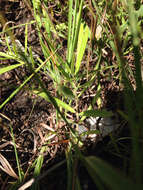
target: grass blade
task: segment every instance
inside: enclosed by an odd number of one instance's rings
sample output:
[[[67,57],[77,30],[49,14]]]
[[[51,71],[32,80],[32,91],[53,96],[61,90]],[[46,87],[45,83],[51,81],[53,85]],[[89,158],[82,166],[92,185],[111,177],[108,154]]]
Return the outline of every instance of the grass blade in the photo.
[[[143,186],[140,184],[135,184],[125,176],[119,172],[118,172],[109,165],[102,160],[96,157],[91,156],[89,157],[82,158],[83,163],[86,168],[88,172],[91,176],[95,184],[97,184],[96,181],[96,175],[106,184],[109,189],[114,190],[119,190],[123,189],[124,190],[129,189],[131,190],[138,189],[138,190],[143,188]]]
[[[59,99],[54,97],[54,99],[58,106],[64,108],[64,109],[73,113],[75,113],[75,110],[70,106],[64,102]],[[34,93],[42,97],[47,101],[50,101],[48,96],[47,95],[43,90],[43,92],[35,91],[34,92]]]
[[[81,116],[94,117],[110,117],[114,114],[110,111],[102,110],[88,110],[80,113]]]
[[[75,73],[76,75],[79,70],[81,63],[85,50],[87,42],[89,35],[89,29],[87,25],[84,25],[84,23],[81,23],[80,28],[79,34],[78,37],[77,53],[77,58],[75,68]]]
[[[0,74],[2,74],[6,72],[10,71],[26,63],[24,63],[24,62],[20,64],[11,65],[3,68],[0,68]]]
[[[10,125],[11,134],[14,146],[14,149],[16,160],[18,171],[19,177],[19,181],[22,182],[22,172],[19,161],[18,154],[16,147],[14,135],[12,126]]]

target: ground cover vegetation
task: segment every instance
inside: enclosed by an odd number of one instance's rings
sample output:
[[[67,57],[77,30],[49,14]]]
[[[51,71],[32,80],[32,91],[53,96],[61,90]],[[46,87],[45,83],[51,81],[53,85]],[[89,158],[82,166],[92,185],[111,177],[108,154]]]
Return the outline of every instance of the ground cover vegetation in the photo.
[[[143,166],[143,104],[142,69],[143,39],[143,5],[141,0],[116,0],[112,1],[98,0],[69,0],[65,1],[59,0],[0,0],[0,109],[0,183],[1,189],[57,189],[97,189],[101,190],[106,189],[143,189],[143,176],[142,172]],[[99,141],[100,132],[97,128],[79,133],[80,126],[87,125],[87,118],[94,118],[98,117],[107,118],[115,114],[121,119],[119,129]],[[91,140],[90,135],[94,135],[97,137]]]

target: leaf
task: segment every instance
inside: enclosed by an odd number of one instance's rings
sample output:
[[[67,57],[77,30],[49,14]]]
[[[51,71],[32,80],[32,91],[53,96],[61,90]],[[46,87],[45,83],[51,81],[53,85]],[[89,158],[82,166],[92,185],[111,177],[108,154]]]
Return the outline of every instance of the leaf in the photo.
[[[42,147],[41,151],[39,152],[41,153],[36,160],[36,163],[34,171],[34,177],[37,177],[40,173],[43,163],[44,158],[43,154],[45,150],[46,152],[46,147]]]
[[[110,117],[114,114],[110,111],[102,110],[88,110],[80,113],[81,116],[94,117]]]
[[[66,110],[71,112],[74,113],[75,113],[75,110],[67,104],[59,99],[54,97],[54,99],[58,105],[59,106],[60,106]],[[36,95],[40,96],[49,102],[50,101],[46,93],[45,92],[35,91],[37,90],[33,91],[33,93],[38,94]]]
[[[1,52],[0,51],[0,56],[1,56],[7,59],[15,59],[15,55],[11,55],[7,53]],[[1,59],[1,58],[0,57],[0,59]]]
[[[84,23],[81,23],[80,28],[79,34],[78,37],[77,53],[77,58],[75,68],[75,74],[78,72],[80,67],[81,63],[85,50],[87,42],[89,35],[89,29],[87,25],[85,27]]]
[[[114,190],[124,190],[128,189],[132,190],[137,189],[143,189],[143,185],[139,184],[136,184],[129,179],[120,172],[111,167],[111,166],[99,158],[93,156],[85,157],[81,156],[81,159],[88,172],[96,185],[98,185],[97,178],[98,180],[98,176],[106,186],[110,188],[107,189]]]
[[[12,65],[6,67],[0,68],[0,74],[2,74],[9,71],[14,69],[26,63],[24,63],[23,61],[23,63]]]
[[[139,9],[135,11],[136,16],[138,17],[136,18],[143,17],[143,5],[141,5]]]
[[[59,90],[62,94],[68,98],[74,99],[72,98],[74,98],[74,96],[72,92],[68,87],[61,85],[59,85]]]
[[[70,106],[59,99],[57,98],[55,98],[55,102],[56,101],[58,105],[62,107],[68,111],[73,112],[71,113],[75,113],[75,110]]]

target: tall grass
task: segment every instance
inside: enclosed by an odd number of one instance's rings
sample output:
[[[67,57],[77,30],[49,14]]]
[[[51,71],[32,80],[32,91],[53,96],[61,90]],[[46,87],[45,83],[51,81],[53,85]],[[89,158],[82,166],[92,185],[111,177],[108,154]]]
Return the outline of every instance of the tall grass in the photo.
[[[142,173],[143,155],[142,151],[143,145],[142,141],[143,133],[142,125],[143,109],[142,101],[143,99],[142,91],[143,93],[141,73],[141,60],[142,54],[140,49],[142,37],[141,23],[143,5],[138,1],[129,0],[119,1],[114,0],[114,2],[105,0],[97,1],[92,0],[89,4],[82,0],[68,0],[68,21],[64,23],[68,27],[67,36],[64,35],[67,41],[67,49],[62,57],[58,52],[59,48],[62,48],[62,45],[57,46],[56,41],[60,39],[60,33],[57,32],[48,12],[48,8],[45,1],[41,2],[37,0],[32,0],[32,4],[29,2],[36,27],[43,54],[43,59],[38,58],[34,58],[32,50],[27,43],[28,29],[28,25],[25,23],[25,43],[24,52],[17,44],[12,33],[7,31],[11,31],[10,28],[6,28],[6,36],[8,51],[0,52],[0,60],[13,59],[17,61],[17,65],[3,66],[0,70],[1,74],[24,65],[32,71],[31,75],[0,105],[1,110],[15,95],[19,91],[34,77],[40,85],[41,89],[35,89],[33,92],[53,104],[59,118],[65,122],[71,133],[69,140],[69,144],[66,150],[67,172],[67,189],[81,189],[79,177],[76,180],[78,162],[81,162],[91,177],[98,189],[131,189],[142,189]],[[107,70],[111,71],[115,66],[106,65],[105,67],[101,67],[102,60],[105,45],[109,48],[116,57],[116,63],[119,73],[118,77],[119,83],[124,90],[125,104],[125,112],[120,110],[119,112],[129,123],[131,133],[132,145],[132,154],[130,164],[130,170],[127,176],[117,171],[110,165],[99,158],[91,156],[87,157],[82,154],[79,147],[80,140],[73,128],[73,124],[79,125],[86,117],[95,116],[109,116],[110,112],[98,110],[94,110],[94,107],[91,103],[86,110],[79,111],[79,106],[83,93],[93,86],[96,77],[99,77],[97,86],[98,91],[94,98],[92,103],[99,105],[101,88],[100,84],[100,75],[103,71]],[[55,98],[45,87],[40,76],[39,70],[43,70],[53,81],[53,87],[56,93]],[[133,53],[135,69],[133,74],[135,85],[134,87],[128,73],[130,67],[125,59],[125,55],[129,55]],[[40,156],[36,161],[34,175],[40,175],[44,157]],[[91,52],[97,56],[95,65],[92,71],[90,69],[89,58],[86,52]],[[83,18],[83,12],[89,14],[95,25],[94,31]],[[2,14],[0,20],[3,26],[6,24],[5,18]],[[69,119],[68,113],[74,116],[75,120]],[[7,36],[10,37],[12,45],[7,41]],[[85,83],[81,85],[82,78],[86,79]],[[53,33],[56,38],[58,39],[53,39]],[[42,31],[43,26],[45,32]],[[130,44],[128,49],[128,43]]]

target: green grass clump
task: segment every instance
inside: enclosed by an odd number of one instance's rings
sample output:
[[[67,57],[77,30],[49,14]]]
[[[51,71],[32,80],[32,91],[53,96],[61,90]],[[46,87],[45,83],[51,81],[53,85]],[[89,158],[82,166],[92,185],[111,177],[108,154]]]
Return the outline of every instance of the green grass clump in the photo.
[[[29,4],[34,19],[32,23],[36,23],[36,31],[38,35],[42,53],[41,58],[33,54],[31,47],[28,47],[28,26],[30,23],[25,23],[25,43],[23,47],[19,46],[10,28],[6,27],[4,31],[0,33],[6,33],[4,41],[8,50],[4,52],[0,52],[0,60],[14,60],[17,62],[12,65],[1,65],[0,70],[0,75],[17,68],[25,66],[30,70],[30,74],[20,86],[16,88],[8,98],[0,104],[0,110],[27,84],[30,83],[31,79],[35,78],[41,88],[32,90],[33,93],[43,98],[54,106],[57,116],[57,122],[62,119],[70,131],[69,144],[65,151],[67,166],[67,189],[81,189],[80,179],[77,175],[78,161],[84,166],[98,189],[131,189],[143,189],[142,181],[143,179],[142,173],[143,155],[142,151],[143,147],[142,139],[143,135],[142,123],[143,113],[143,95],[141,62],[142,54],[141,50],[142,34],[142,28],[143,6],[140,1],[126,0],[105,1],[105,0],[87,2],[82,0],[70,0],[65,4],[66,8],[58,1],[58,7],[64,15],[67,14],[64,23],[60,23],[60,18],[55,24],[49,15],[55,11],[53,7],[50,14],[48,11],[48,5],[47,1],[32,0]],[[118,80],[119,86],[124,91],[125,107],[125,111],[117,110],[120,114],[129,124],[131,135],[131,140],[132,148],[128,174],[119,172],[110,165],[101,159],[94,156],[84,156],[81,152],[79,146],[80,139],[73,129],[73,124],[79,125],[87,117],[104,115],[105,117],[111,114],[109,112],[101,111],[102,97],[101,98],[102,87],[101,80],[108,71],[108,81],[113,80]],[[97,92],[93,98],[92,103],[88,105],[87,109],[81,111],[79,107],[84,94],[94,85],[96,80]],[[44,148],[41,154],[33,164],[35,168],[33,176],[38,180],[43,163],[44,158],[43,154]],[[55,96],[45,87],[40,75],[41,70],[52,79]],[[135,71],[133,71],[124,56],[129,56],[133,55]],[[59,52],[63,47],[61,38],[67,41],[67,46],[63,56]],[[22,176],[17,156],[16,155],[20,182],[22,182]],[[6,22],[4,17],[1,13],[0,19],[3,26]],[[111,76],[115,68],[119,73],[115,76]],[[109,51],[111,55],[113,63],[108,59]],[[74,120],[68,118],[69,113],[73,116]],[[99,109],[95,111],[95,103]],[[94,64],[89,63],[95,58]],[[49,1],[55,3],[57,1]],[[82,84],[83,78],[85,82]]]

